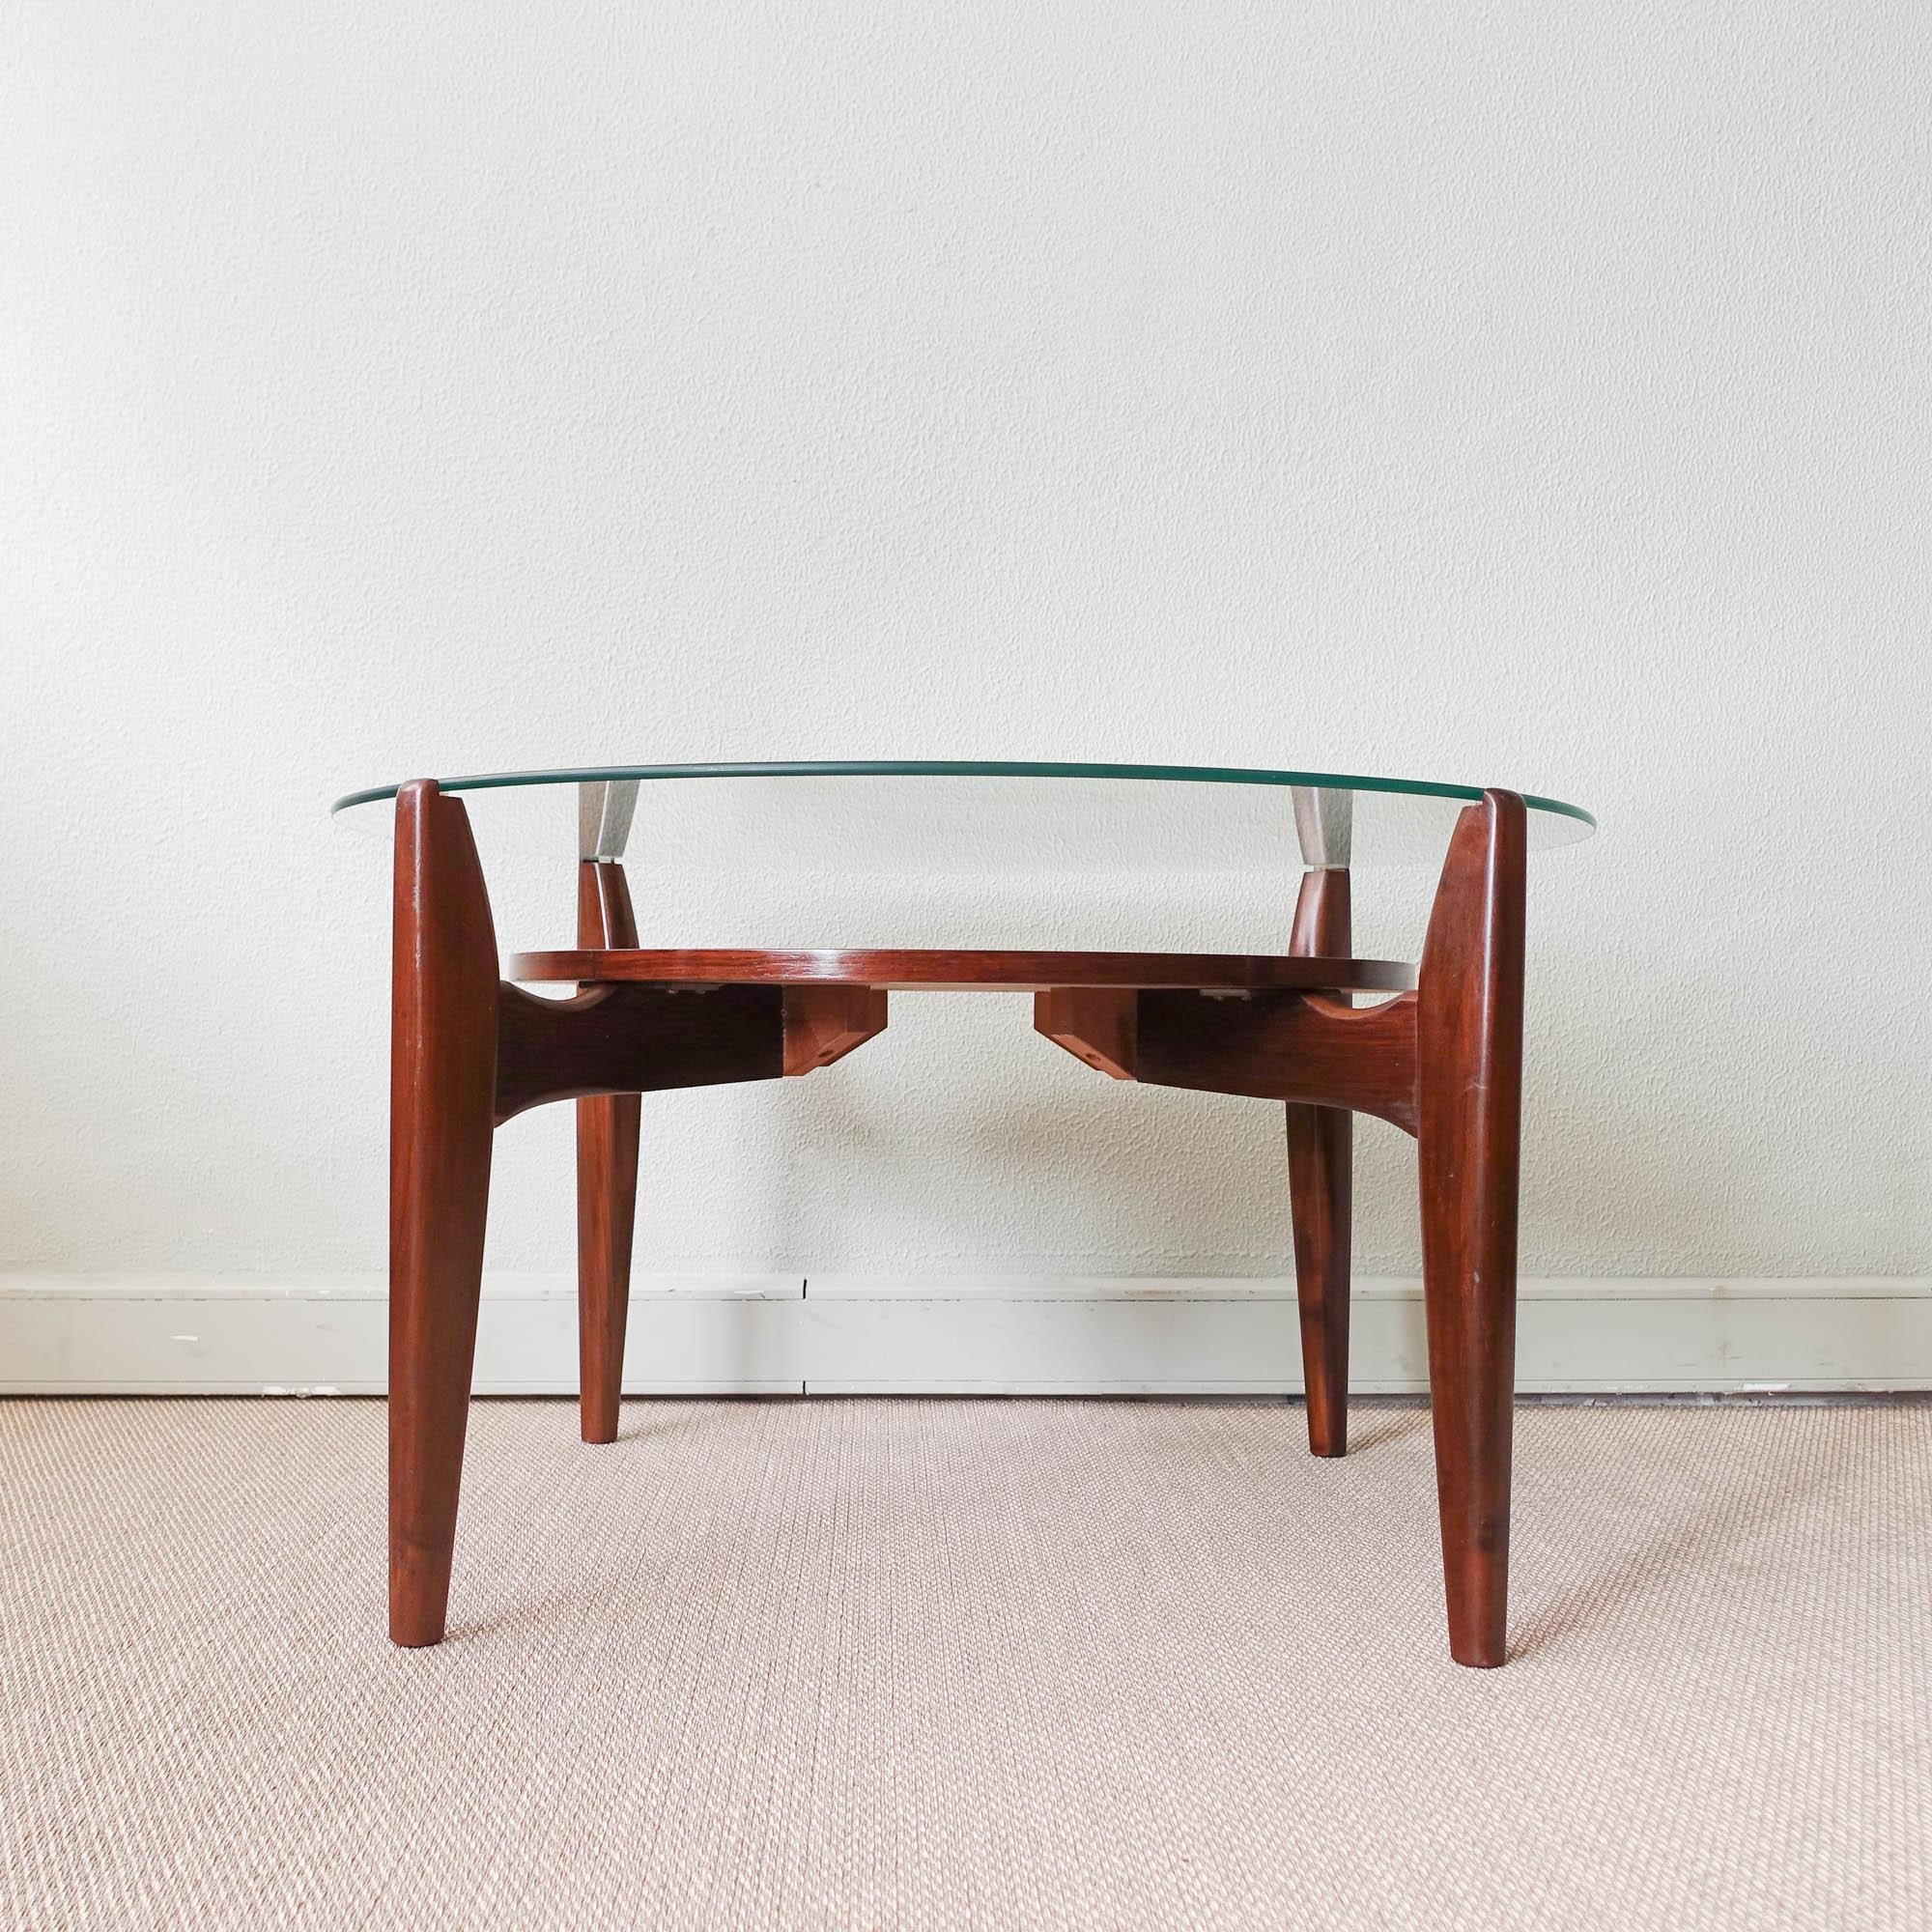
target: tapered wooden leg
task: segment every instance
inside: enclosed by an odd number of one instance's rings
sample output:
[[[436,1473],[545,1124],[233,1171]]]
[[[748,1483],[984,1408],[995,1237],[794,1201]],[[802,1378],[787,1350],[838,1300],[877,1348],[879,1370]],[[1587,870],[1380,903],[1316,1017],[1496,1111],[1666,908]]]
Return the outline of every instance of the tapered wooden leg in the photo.
[[[586,1443],[610,1443],[617,1436],[634,1234],[641,1102],[636,1094],[581,1098],[577,1103],[579,1295],[581,1434]],[[636,947],[638,937],[625,874],[616,863],[583,861],[579,867],[579,946],[588,950]]]
[[[1345,1110],[1288,1103],[1287,1144],[1310,1452],[1319,1457],[1343,1457],[1347,1448],[1350,1275],[1352,1116]]]
[[[626,1336],[638,1172],[641,1101],[636,1094],[585,1098],[577,1101],[578,1221],[581,1436],[585,1443],[609,1443],[616,1440]]]
[[[1309,1441],[1313,1455],[1342,1457],[1347,1445],[1351,1217],[1352,1116],[1346,1110],[1290,1102],[1286,1108],[1286,1133]],[[1320,868],[1304,874],[1296,908],[1290,952],[1301,956],[1349,957],[1351,944],[1350,876],[1344,868]]]
[[[444,1630],[477,1318],[493,1134],[497,1022],[496,947],[485,888],[463,807],[422,781],[400,790],[396,810],[391,1133],[389,1476],[389,1626],[392,1641],[409,1647],[435,1644]]]
[[[1493,791],[1461,814],[1443,872],[1421,964],[1417,1015],[1418,1134],[1429,1360],[1451,1654],[1462,1664],[1492,1667],[1505,1661],[1515,1326],[1523,972],[1525,810],[1519,796]]]

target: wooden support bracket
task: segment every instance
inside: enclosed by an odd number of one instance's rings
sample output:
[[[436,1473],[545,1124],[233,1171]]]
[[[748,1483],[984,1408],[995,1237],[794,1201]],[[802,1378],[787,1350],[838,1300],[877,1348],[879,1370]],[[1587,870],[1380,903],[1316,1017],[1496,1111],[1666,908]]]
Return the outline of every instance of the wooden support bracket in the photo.
[[[1034,1029],[1092,1066],[1118,1080],[1135,1079],[1138,993],[1132,989],[1058,987],[1039,990],[1035,997]]]
[[[531,1107],[573,1096],[647,1092],[780,1077],[784,1069],[783,989],[774,986],[729,985],[699,992],[636,983],[596,985],[566,1000],[544,999],[504,981],[498,985],[498,1034],[495,1116],[497,1124]]]
[[[857,985],[792,985],[782,988],[783,1073],[788,1076],[802,1075],[834,1063],[887,1029],[889,996],[884,988]]]
[[[1137,1078],[1147,1083],[1337,1107],[1376,1115],[1413,1134],[1417,1131],[1416,1068],[1416,995],[1406,992],[1373,1008],[1354,1009],[1323,994],[1264,994],[1242,999],[1218,999],[1188,992],[1148,991],[1139,996]]]

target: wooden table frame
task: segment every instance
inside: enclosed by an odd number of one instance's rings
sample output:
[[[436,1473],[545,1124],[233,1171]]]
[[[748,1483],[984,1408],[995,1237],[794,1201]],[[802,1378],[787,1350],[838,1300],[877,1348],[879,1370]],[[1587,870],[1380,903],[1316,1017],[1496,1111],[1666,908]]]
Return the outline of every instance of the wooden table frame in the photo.
[[[1326,853],[1319,821],[1303,833],[1306,871],[1285,957],[985,952],[668,952],[640,951],[620,857],[629,810],[586,810],[577,951],[515,957],[514,979],[580,981],[575,997],[544,1000],[500,978],[489,896],[463,804],[427,779],[402,786],[396,798],[390,1219],[389,1631],[398,1645],[431,1645],[443,1636],[473,1358],[494,1127],[530,1106],[577,1100],[582,1435],[588,1442],[614,1440],[626,1323],[642,1092],[804,1074],[834,1062],[884,1029],[891,988],[1034,986],[1036,1030],[1111,1077],[1284,1101],[1310,1445],[1316,1456],[1342,1456],[1347,1431],[1352,1112],[1389,1120],[1418,1140],[1430,1378],[1451,1656],[1469,1666],[1504,1662],[1516,1291],[1526,811],[1520,795],[1492,789],[1463,810],[1453,830],[1418,968],[1351,958],[1346,838]],[[1397,990],[1378,1005],[1356,1009],[1350,994]]]

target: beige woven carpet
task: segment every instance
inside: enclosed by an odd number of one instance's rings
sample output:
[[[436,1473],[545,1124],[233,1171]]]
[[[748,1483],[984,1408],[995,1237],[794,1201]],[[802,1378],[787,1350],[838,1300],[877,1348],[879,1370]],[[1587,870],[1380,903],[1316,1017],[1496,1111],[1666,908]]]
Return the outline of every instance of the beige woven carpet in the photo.
[[[1426,1414],[1362,1406],[1350,1460],[1318,1464],[1302,1450],[1300,1410],[1275,1405],[899,1401],[634,1404],[614,1448],[584,1449],[567,1405],[481,1404],[473,1413],[451,1637],[439,1651],[397,1653],[380,1634],[384,1409],[374,1402],[0,1404],[0,1917],[39,1927],[1672,1927],[1932,1926],[1932,1409],[1528,1408],[1520,1413],[1514,1662],[1498,1673],[1459,1670],[1444,1653]]]

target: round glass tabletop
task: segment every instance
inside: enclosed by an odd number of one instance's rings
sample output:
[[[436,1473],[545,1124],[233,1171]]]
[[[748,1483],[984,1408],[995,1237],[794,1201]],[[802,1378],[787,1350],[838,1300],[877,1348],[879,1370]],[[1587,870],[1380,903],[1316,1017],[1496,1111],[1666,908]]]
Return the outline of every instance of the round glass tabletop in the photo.
[[[1459,812],[1483,795],[1478,785],[1306,771],[1192,766],[1012,761],[900,760],[606,766],[439,778],[441,790],[464,797],[481,843],[608,858],[635,855],[695,864],[825,865],[830,858],[885,870],[1135,870],[1153,866],[1214,871],[1286,861],[1318,866],[1439,862]],[[1525,793],[1531,847],[1562,845],[1590,836],[1596,821],[1579,806]],[[387,831],[397,785],[351,791],[331,808],[351,823]]]

